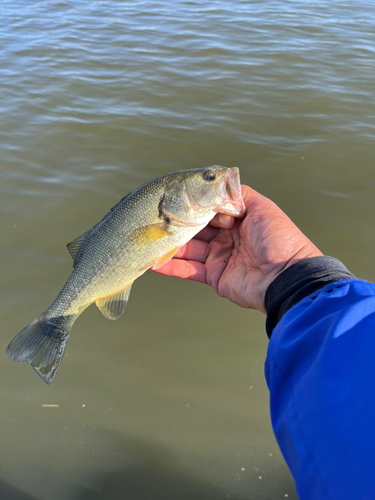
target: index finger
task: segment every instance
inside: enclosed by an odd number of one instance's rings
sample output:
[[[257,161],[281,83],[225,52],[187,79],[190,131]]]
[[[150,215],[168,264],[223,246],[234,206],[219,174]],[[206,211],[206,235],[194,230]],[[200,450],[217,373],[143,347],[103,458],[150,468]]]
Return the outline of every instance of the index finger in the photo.
[[[206,242],[210,242],[217,234],[219,231],[219,229],[211,225],[207,225],[204,229],[201,230],[198,234],[194,236],[193,240],[198,240]]]
[[[193,239],[183,246],[178,250],[174,257],[177,259],[181,259],[195,261],[203,263],[206,261],[207,255],[209,250],[209,246],[207,242],[201,241],[202,240]]]

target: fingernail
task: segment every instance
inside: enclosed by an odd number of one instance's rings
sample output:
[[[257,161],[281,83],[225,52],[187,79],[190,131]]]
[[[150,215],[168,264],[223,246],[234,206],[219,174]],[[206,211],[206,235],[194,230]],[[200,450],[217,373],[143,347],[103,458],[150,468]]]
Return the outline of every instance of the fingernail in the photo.
[[[230,228],[232,225],[232,217],[229,217],[231,216],[225,214],[221,214],[220,217],[220,225],[224,228]]]

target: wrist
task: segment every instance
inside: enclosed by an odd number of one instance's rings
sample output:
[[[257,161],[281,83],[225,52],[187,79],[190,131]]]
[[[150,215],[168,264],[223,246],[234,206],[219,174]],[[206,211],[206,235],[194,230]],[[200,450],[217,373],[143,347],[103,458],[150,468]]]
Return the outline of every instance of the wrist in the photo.
[[[265,304],[265,299],[267,291],[270,286],[277,277],[287,269],[296,264],[306,259],[323,256],[322,252],[310,242],[309,242],[301,248],[286,262],[281,263],[275,267],[272,273],[267,273],[260,292],[258,299],[258,304],[256,308],[257,309],[267,315],[267,310]]]
[[[338,281],[348,279],[354,279],[355,277],[340,261],[332,257],[326,256],[314,256],[314,257],[303,259],[283,270],[272,282],[267,289],[265,296],[265,308],[267,312],[266,328],[267,334],[270,338],[273,330],[286,312],[300,301],[326,285]]]
[[[275,274],[269,284],[270,284],[283,272],[292,266],[306,259],[317,257],[322,257],[325,255],[316,247],[310,242],[308,242],[285,263]]]

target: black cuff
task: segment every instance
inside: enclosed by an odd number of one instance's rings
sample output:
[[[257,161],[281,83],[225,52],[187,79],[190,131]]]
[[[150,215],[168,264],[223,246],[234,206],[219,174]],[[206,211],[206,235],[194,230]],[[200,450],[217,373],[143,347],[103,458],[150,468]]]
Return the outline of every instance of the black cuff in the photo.
[[[268,288],[265,295],[265,307],[267,312],[266,331],[270,339],[273,330],[284,314],[293,306],[306,297],[328,284],[344,279],[350,279],[355,278],[340,261],[332,257],[323,256],[306,259],[294,264],[278,275]]]

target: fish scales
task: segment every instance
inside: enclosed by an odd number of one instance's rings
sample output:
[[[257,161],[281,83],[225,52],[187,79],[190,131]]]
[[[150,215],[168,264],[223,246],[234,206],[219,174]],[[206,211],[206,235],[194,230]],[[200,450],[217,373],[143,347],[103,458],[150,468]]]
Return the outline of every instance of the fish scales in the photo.
[[[73,272],[52,305],[22,330],[9,344],[7,352],[14,361],[27,361],[45,382],[51,383],[59,367],[73,323],[88,306],[95,302],[103,314],[110,319],[116,319],[124,312],[129,296],[132,283],[149,268],[159,266],[168,261],[176,251],[207,225],[218,211],[239,217],[245,212],[241,192],[238,169],[215,166],[202,169],[187,170],[172,173],[154,179],[132,192],[117,203],[99,223],[67,246],[74,260]]]

